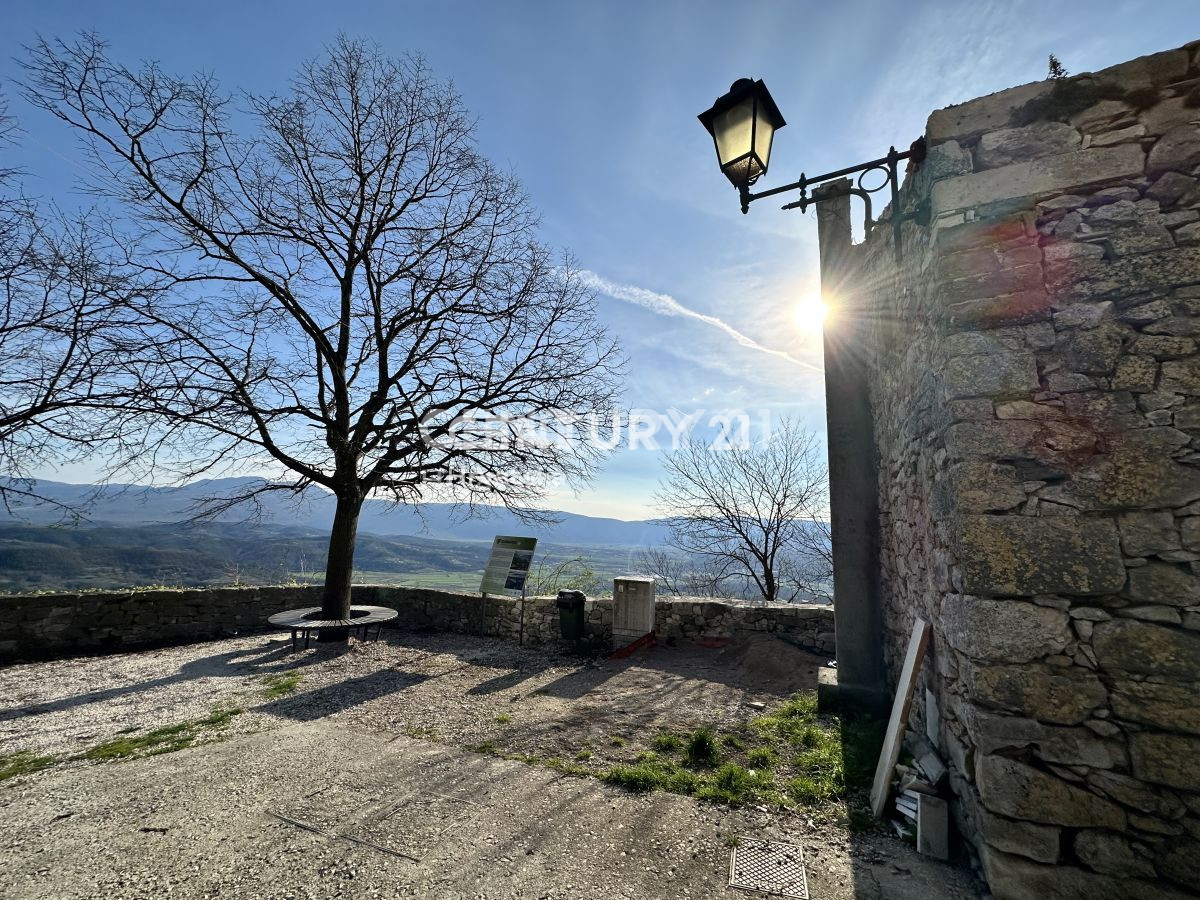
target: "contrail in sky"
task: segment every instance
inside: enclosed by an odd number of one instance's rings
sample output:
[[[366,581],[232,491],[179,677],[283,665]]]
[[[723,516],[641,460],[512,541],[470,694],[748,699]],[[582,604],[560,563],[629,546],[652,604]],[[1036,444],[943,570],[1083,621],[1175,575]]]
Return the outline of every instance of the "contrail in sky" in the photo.
[[[824,371],[821,367],[797,358],[786,352],[766,347],[737,330],[719,318],[701,313],[688,308],[669,295],[657,293],[636,286],[617,284],[589,270],[581,270],[576,273],[584,283],[594,290],[612,298],[637,305],[664,316],[675,316],[695,319],[720,330],[740,345],[753,350],[779,357],[799,366],[819,372]]]

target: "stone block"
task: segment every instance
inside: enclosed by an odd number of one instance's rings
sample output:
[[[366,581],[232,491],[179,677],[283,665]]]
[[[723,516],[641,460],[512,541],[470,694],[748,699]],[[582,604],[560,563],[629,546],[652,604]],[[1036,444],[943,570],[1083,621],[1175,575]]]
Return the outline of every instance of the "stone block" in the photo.
[[[1036,861],[1053,864],[1059,861],[1062,829],[1058,827],[1008,819],[980,809],[979,814],[979,835],[989,845],[1006,853],[1016,854]]]
[[[1078,725],[1085,721],[1093,711],[1106,705],[1108,691],[1095,673],[1079,667],[1060,669],[1026,664],[1022,665],[966,666],[963,670],[963,678],[970,697],[979,704],[1017,713],[1040,721],[1064,725]]]
[[[1040,769],[1014,759],[993,755],[982,755],[977,758],[976,779],[982,804],[992,812],[1018,819],[1024,819],[1045,824],[1072,827],[1106,827],[1120,830],[1126,825],[1125,813],[1119,806],[1087,790]]]
[[[1113,900],[1187,900],[1195,895],[1173,889],[1157,880],[1123,878],[1091,872],[1078,867],[1065,865],[1054,866],[1044,865],[986,847],[982,857],[989,888],[996,900]]]
[[[1145,565],[1130,571],[1128,584],[1123,595],[1140,603],[1182,607],[1200,605],[1200,580],[1188,568],[1163,562],[1151,561]]]
[[[944,180],[935,184],[932,193],[932,209],[935,216],[949,211],[972,208],[995,201],[1042,197],[1068,192],[1094,184],[1135,178],[1141,176],[1145,163],[1145,154],[1138,144],[1123,144],[1112,147],[1081,150],[1022,162]]]
[[[1038,420],[1063,417],[1063,407],[1019,400],[996,404],[995,411],[997,419]]]
[[[1180,549],[1181,545],[1178,528],[1175,517],[1168,511],[1142,512],[1128,512],[1119,516],[1118,524],[1122,549],[1128,556],[1147,556],[1162,551]]]
[[[975,152],[977,169],[995,168],[1035,157],[1064,153],[1078,148],[1082,140],[1080,133],[1068,124],[1057,122],[1038,122],[1028,126],[999,129],[982,134]]]
[[[1200,883],[1200,840],[1194,828],[1192,837],[1180,840],[1165,854],[1159,858],[1159,866],[1163,874],[1183,887],[1194,890]]]
[[[1191,358],[1165,361],[1162,365],[1162,381],[1160,386],[1161,390],[1174,392],[1191,396],[1200,396],[1200,356]]]
[[[1192,355],[1196,350],[1196,342],[1190,338],[1164,335],[1142,334],[1137,337],[1130,346],[1130,353],[1148,356],[1158,360],[1170,360],[1183,358]],[[1156,372],[1158,367],[1152,367],[1149,371]]]
[[[1120,718],[1165,729],[1200,735],[1200,686],[1186,683],[1167,683],[1121,680],[1114,683],[1111,698],[1113,712]]]
[[[1072,480],[1061,486],[1062,497],[1082,509],[1097,510],[1143,508],[1177,508],[1200,499],[1200,472],[1173,460],[1172,454],[1188,443],[1188,435],[1173,428],[1155,427],[1106,435],[1102,452],[1089,458],[1077,457]]]
[[[968,717],[966,725],[977,752],[985,754],[1029,750],[1036,757],[1047,762],[1065,765],[1081,765],[1101,769],[1111,769],[1124,763],[1124,755],[1117,744],[1104,740],[1087,728],[1050,726],[1027,718],[978,712]]]
[[[1200,682],[1200,635],[1187,631],[1130,619],[1120,619],[1097,623],[1093,633],[1093,646],[1101,669],[1106,672],[1127,672],[1157,676],[1170,679],[1190,679]]]
[[[945,485],[949,495],[940,504],[946,512],[956,509],[963,512],[974,512],[983,513],[1009,510],[1026,501],[1025,491],[1017,480],[1015,467],[978,459],[973,459],[951,466]]]
[[[1192,222],[1177,229],[1174,233],[1174,241],[1181,246],[1192,246],[1200,244],[1200,222]]]
[[[1165,131],[1151,149],[1147,162],[1147,173],[1156,174],[1170,170],[1187,173],[1200,164],[1200,126],[1192,123],[1185,123],[1173,127]]]
[[[1136,124],[1112,131],[1102,132],[1092,135],[1088,146],[1095,147],[1101,147],[1130,142],[1138,141],[1145,135],[1147,130],[1145,124]]]
[[[951,399],[1019,394],[1035,391],[1039,386],[1036,362],[1031,352],[998,349],[988,353],[953,357],[947,360],[942,370],[943,382],[947,396]]]
[[[1031,444],[1042,431],[1040,423],[1030,421],[1010,420],[960,423],[949,426],[945,434],[945,446],[950,457],[957,460],[975,456],[982,456],[997,459],[1031,457]]]
[[[1172,205],[1192,190],[1197,185],[1197,178],[1185,175],[1179,172],[1169,171],[1161,175],[1147,188],[1145,193],[1146,197],[1156,200],[1164,207]]]
[[[1112,382],[1112,386],[1116,389],[1137,392],[1147,392],[1154,389],[1158,372],[1158,365],[1153,357],[1127,356],[1118,360]]]
[[[979,328],[992,328],[1008,325],[1020,325],[1044,321],[1050,317],[1052,306],[1052,298],[1039,284],[1028,290],[951,303],[945,308],[951,324],[958,327]]]
[[[1059,348],[1062,361],[1065,368],[1073,372],[1104,375],[1113,373],[1121,354],[1125,332],[1114,324],[1106,324],[1090,329],[1067,332],[1060,340]]]
[[[970,137],[1007,126],[1014,112],[1029,101],[1041,96],[1049,90],[1052,82],[1040,81],[1012,88],[936,111],[929,118],[926,129],[926,135],[930,144],[937,144],[946,140]]]
[[[980,300],[1012,294],[1035,293],[1043,290],[1043,278],[1040,257],[1034,262],[1010,268],[999,268],[950,279],[941,279],[940,293],[950,305],[966,301]]]
[[[952,647],[973,660],[1013,663],[1028,662],[1062,650],[1071,639],[1067,613],[1060,610],[1012,600],[992,600],[978,597],[951,594],[942,599],[941,622],[945,637]]]
[[[1063,518],[1036,518],[1012,516],[963,516],[956,537],[957,556],[963,572],[964,591],[974,594],[1013,596],[1043,594],[1087,595],[1114,593],[1124,586],[1126,576],[1115,525],[1107,520]]]
[[[1130,758],[1133,774],[1141,779],[1187,791],[1200,791],[1200,737],[1146,731],[1129,735]]]
[[[1113,260],[1075,260],[1057,270],[1047,269],[1047,279],[1057,304],[1118,298],[1145,293],[1160,294],[1177,287],[1194,284],[1200,267],[1200,247],[1178,247],[1172,250],[1118,258]]]
[[[1037,246],[1038,233],[1033,212],[1024,212],[1000,218],[981,220],[941,228],[936,232],[935,245],[937,252],[941,255],[977,248],[993,250],[997,248]]]
[[[1137,854],[1127,838],[1114,832],[1090,829],[1079,832],[1075,837],[1074,843],[1075,855],[1080,861],[1093,870],[1101,873],[1123,877],[1135,876],[1153,878],[1156,874],[1154,867],[1150,861]]]

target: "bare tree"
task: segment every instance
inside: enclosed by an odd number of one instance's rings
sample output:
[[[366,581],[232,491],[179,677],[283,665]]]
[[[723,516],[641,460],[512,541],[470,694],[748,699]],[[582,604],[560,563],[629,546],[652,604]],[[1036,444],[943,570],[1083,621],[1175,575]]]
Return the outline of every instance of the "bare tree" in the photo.
[[[0,502],[10,509],[23,504],[58,505],[64,514],[77,515],[81,512],[46,498],[37,491],[30,475],[33,464],[71,461],[93,451],[98,441],[121,445],[122,411],[136,382],[128,377],[121,327],[131,320],[125,302],[140,289],[108,256],[106,241],[84,214],[73,220],[40,206],[21,192],[20,171],[0,167],[0,360]],[[16,128],[0,98],[0,144],[9,143]]]
[[[729,585],[730,578],[719,560],[708,558],[699,559],[662,547],[648,547],[638,552],[637,565],[639,571],[654,578],[659,591],[675,596],[722,597],[731,596]]]
[[[767,601],[791,601],[803,594],[822,592],[832,573],[826,518],[827,475],[816,436],[787,420],[772,429],[769,438],[754,446],[731,442],[685,444],[666,459],[667,476],[657,499],[670,524],[673,545],[688,555],[708,560],[722,580],[742,580]]]
[[[26,60],[26,97],[75,129],[94,158],[93,189],[128,215],[118,239],[127,249],[125,265],[155,289],[139,307],[139,336],[149,348],[137,361],[144,463],[183,479],[249,467],[279,476],[247,493],[321,486],[337,497],[325,576],[323,615],[342,618],[348,613],[358,515],[368,495],[405,503],[432,496],[463,503],[467,513],[486,500],[528,517],[551,482],[586,480],[605,451],[586,439],[584,421],[608,422],[621,364],[616,347],[594,319],[594,299],[572,270],[535,241],[536,217],[515,180],[489,163],[473,146],[473,124],[454,89],[436,80],[419,58],[390,59],[372,44],[340,36],[319,58],[301,66],[286,96],[239,95],[237,107],[211,77],[177,78],[152,63],[134,71],[114,61],[96,35],[72,41],[38,41]],[[239,493],[210,508],[217,510],[251,498]]]
[[[532,590],[535,595],[547,595],[562,590],[579,590],[589,594],[596,594],[600,588],[600,580],[589,558],[582,555],[576,555],[553,563],[544,561],[539,563],[531,573]]]

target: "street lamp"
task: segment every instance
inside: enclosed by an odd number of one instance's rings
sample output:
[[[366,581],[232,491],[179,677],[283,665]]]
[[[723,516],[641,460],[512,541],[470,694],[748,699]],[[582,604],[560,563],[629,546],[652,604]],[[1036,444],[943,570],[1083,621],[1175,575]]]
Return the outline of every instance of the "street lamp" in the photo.
[[[871,194],[891,185],[891,217],[897,263],[901,260],[901,216],[899,210],[898,161],[908,159],[914,171],[925,157],[924,138],[918,139],[906,152],[897,152],[894,146],[882,158],[810,178],[802,173],[799,180],[783,186],[753,193],[749,189],[767,170],[775,132],[786,124],[763,81],[743,78],[734,82],[729,92],[718,98],[711,108],[697,116],[712,137],[721,170],[739,192],[742,212],[747,214],[751,201],[795,190],[800,192],[799,199],[784,205],[785,210],[799,208],[803,213],[809,205],[831,197],[849,194],[860,197],[865,203],[864,231],[869,233],[873,227]],[[809,197],[809,187],[859,172],[852,186],[839,190],[824,191],[817,197]],[[883,175],[882,180],[873,185],[863,182],[872,173]]]
[[[767,171],[774,132],[786,125],[763,81],[743,78],[734,82],[728,93],[717,99],[712,108],[699,115],[699,119],[713,138],[721,170],[736,188],[743,189],[752,184]]]

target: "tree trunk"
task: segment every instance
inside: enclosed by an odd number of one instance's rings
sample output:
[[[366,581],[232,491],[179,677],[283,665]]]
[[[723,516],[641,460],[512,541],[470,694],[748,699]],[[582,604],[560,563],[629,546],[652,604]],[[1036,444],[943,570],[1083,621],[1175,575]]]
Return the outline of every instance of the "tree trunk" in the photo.
[[[363,498],[356,493],[352,495],[338,495],[328,552],[321,615],[325,619],[349,619],[351,600],[351,589],[357,529]],[[349,636],[349,628],[320,628],[318,636],[318,642],[346,642]]]

